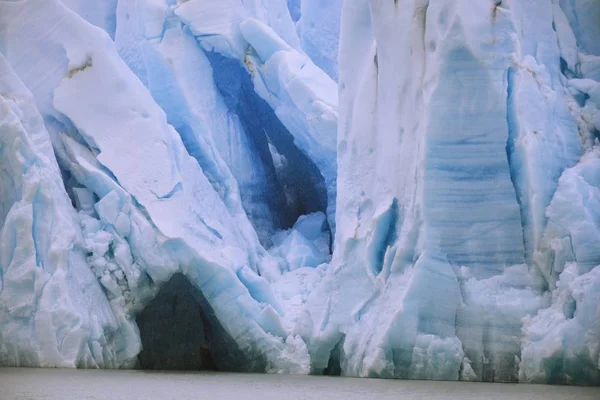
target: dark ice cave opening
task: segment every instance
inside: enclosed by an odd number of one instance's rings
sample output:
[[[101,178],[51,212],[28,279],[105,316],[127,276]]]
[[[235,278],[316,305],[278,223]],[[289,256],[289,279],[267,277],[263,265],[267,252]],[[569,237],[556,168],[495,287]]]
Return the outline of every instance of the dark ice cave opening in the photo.
[[[206,52],[207,56],[213,68],[213,75],[218,89],[230,111],[238,115],[246,133],[254,144],[256,150],[268,174],[268,179],[273,186],[270,191],[271,209],[281,216],[281,225],[274,228],[285,229],[291,227],[300,216],[318,211],[327,212],[327,191],[324,179],[316,165],[295,145],[293,136],[281,122],[273,110],[255,91],[251,76],[238,60],[225,57],[215,52]],[[287,167],[277,169],[269,149],[269,143],[287,160]]]
[[[265,372],[264,360],[260,357],[254,357],[246,352],[241,351],[235,341],[225,330],[216,317],[214,312],[200,291],[192,285],[185,275],[178,273],[163,285],[155,297],[136,317],[143,348],[138,357],[138,364],[141,369],[154,370],[189,370],[247,372]]]
[[[327,367],[324,369],[322,374],[326,376],[341,376],[342,369],[341,366],[341,362],[343,355],[343,347],[345,339],[345,336],[341,336],[343,337],[339,340],[331,351]]]

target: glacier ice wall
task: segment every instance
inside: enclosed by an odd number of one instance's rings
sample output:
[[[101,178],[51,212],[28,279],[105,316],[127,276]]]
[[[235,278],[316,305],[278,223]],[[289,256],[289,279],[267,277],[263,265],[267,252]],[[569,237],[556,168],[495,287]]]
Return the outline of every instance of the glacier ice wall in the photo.
[[[147,90],[119,56],[115,45],[104,32],[89,25],[58,2],[27,1],[20,3],[1,3],[3,39],[9,39],[19,30],[30,30],[31,47],[15,46],[11,40],[2,41],[3,52],[30,87],[59,144],[61,157],[67,171],[82,189],[91,193],[94,213],[82,219],[89,239],[89,262],[118,312],[132,316],[151,298],[160,285],[176,272],[183,272],[202,293],[236,343],[263,362],[267,369],[301,371],[307,368],[297,360],[280,356],[283,350],[295,346],[280,326],[276,298],[270,298],[265,278],[279,273],[278,262],[265,251],[240,208],[230,210],[206,177],[197,160],[186,151],[180,135],[167,121],[166,115],[154,101]],[[31,68],[39,57],[43,57],[48,72],[41,86]],[[24,13],[37,22],[29,29],[27,21],[15,19],[15,13]],[[57,19],[62,21],[58,29],[50,30]]]
[[[50,138],[32,97],[3,57],[0,58],[0,110],[2,117],[0,125],[0,156],[2,160],[0,172],[0,188],[3,195],[0,204],[0,322],[0,364],[21,366],[102,367],[117,367],[124,360],[134,357],[140,348],[139,339],[126,333],[137,330],[127,317],[114,315],[107,299],[86,262],[86,248],[79,221],[63,185],[60,171],[51,147]]]
[[[396,378],[583,384],[600,384],[600,158],[598,139],[600,128],[600,3],[583,0],[418,0],[396,1],[370,0],[116,0],[94,3],[75,0],[0,1],[0,365],[120,368],[180,368],[303,373]]]
[[[552,209],[558,209],[559,179],[594,144],[594,127],[587,122],[581,104],[569,96],[568,78],[564,73],[564,52],[582,49],[569,36],[567,20],[557,2],[490,2],[442,1],[379,2],[364,0],[344,3],[339,63],[340,113],[338,136],[338,187],[335,248],[332,263],[320,286],[310,294],[301,330],[306,333],[314,369],[329,369],[334,352],[343,374],[376,377],[553,382],[598,382],[598,318],[595,305],[589,308],[589,326],[568,331],[576,337],[567,351],[560,343],[543,353],[534,349],[560,339],[560,333],[543,332],[549,320],[541,315],[557,308],[559,294],[552,291],[568,257],[568,241],[577,239],[567,232],[547,233],[554,228]],[[596,256],[587,232],[594,232],[592,216],[584,216],[585,226],[572,226],[584,247]],[[578,291],[583,308],[586,297],[594,304],[593,283]],[[586,274],[591,268],[582,255],[579,274]],[[594,208],[585,200],[578,212]],[[579,317],[565,309],[565,320]],[[562,332],[580,322],[561,325]],[[563,45],[568,39],[576,48]]]

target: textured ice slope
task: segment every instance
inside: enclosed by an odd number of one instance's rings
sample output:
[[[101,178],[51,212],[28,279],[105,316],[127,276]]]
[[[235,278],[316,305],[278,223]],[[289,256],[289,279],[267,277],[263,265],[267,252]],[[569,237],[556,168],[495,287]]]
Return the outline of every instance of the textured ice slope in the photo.
[[[113,367],[119,365],[119,360],[133,357],[139,350],[139,342],[123,335],[118,328],[124,325],[134,330],[126,320],[115,317],[104,294],[86,262],[84,242],[78,219],[65,190],[48,135],[31,95],[1,55],[0,57],[0,157],[2,161],[0,168],[0,287],[0,364],[26,366],[95,367]]]

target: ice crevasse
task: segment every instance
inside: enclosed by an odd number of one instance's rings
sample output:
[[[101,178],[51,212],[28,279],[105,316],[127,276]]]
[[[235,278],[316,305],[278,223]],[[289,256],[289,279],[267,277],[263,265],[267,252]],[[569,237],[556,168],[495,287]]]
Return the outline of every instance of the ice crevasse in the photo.
[[[0,0],[0,365],[99,368],[209,369],[394,378],[582,384],[600,384],[600,46],[600,2],[581,0],[360,0],[344,1],[298,0],[118,0],[95,3],[79,0]]]

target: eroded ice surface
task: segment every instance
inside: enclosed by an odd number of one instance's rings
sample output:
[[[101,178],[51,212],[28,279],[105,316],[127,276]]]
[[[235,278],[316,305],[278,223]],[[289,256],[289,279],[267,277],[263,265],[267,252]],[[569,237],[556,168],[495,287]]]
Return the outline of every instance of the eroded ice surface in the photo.
[[[425,379],[600,384],[600,153],[597,136],[600,129],[600,3],[587,0],[322,1],[318,0],[119,0],[93,3],[71,0],[0,1],[0,364],[83,367],[194,368]],[[169,360],[164,352],[182,355]]]
[[[328,74],[332,78],[337,81],[338,77],[338,55],[339,37],[341,26],[341,13],[344,0],[301,0],[300,17],[296,27],[301,43],[303,49],[315,64]]]
[[[89,367],[98,365],[115,367],[139,351],[139,341],[133,334],[128,339],[123,333],[129,329],[136,330],[129,321],[114,315],[106,298],[86,261],[86,249],[79,221],[65,190],[49,137],[31,94],[22,83],[4,58],[0,56],[0,156],[2,160],[0,171],[0,186],[3,194],[0,203],[0,305],[0,363],[7,365],[34,366]]]

